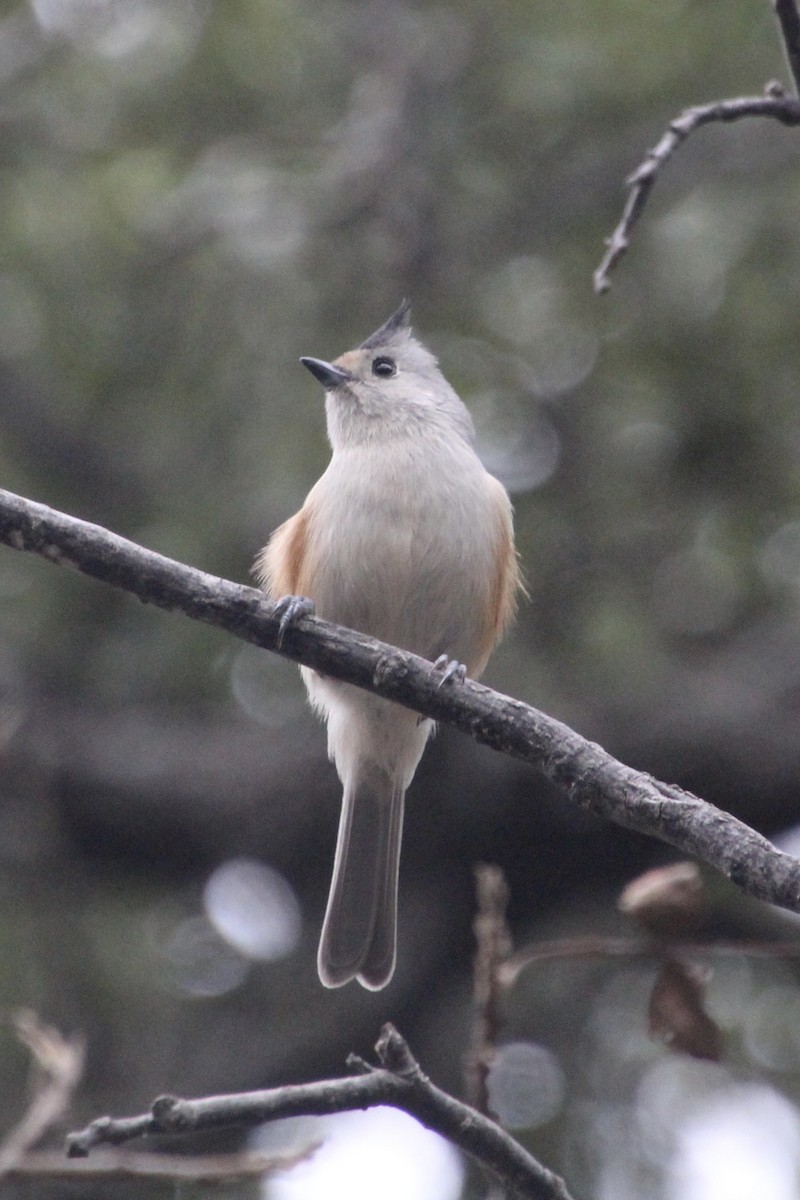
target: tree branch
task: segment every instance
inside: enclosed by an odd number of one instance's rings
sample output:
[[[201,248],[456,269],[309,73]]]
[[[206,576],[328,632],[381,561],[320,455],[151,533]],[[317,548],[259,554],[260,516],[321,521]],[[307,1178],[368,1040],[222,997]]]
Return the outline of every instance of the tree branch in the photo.
[[[476,945],[473,973],[473,1018],[470,1044],[465,1059],[465,1079],[467,1100],[481,1112],[489,1114],[488,1077],[502,1023],[500,1008],[502,984],[500,975],[512,952],[513,946],[506,915],[510,894],[503,870],[492,864],[478,864],[475,869],[477,911],[473,925]]]
[[[787,62],[794,82],[796,93],[800,94],[800,15],[794,0],[773,0],[773,4],[779,25]]]
[[[691,794],[627,767],[562,723],[517,700],[502,695],[474,681],[442,683],[441,675],[427,661],[358,633],[309,616],[288,629],[278,649],[279,620],[261,591],[223,580],[147,550],[104,529],[0,490],[0,541],[16,549],[37,553],[50,561],[69,566],[136,595],[139,599],[224,629],[238,637],[394,701],[457,728],[494,749],[535,766],[572,802],[620,825],[659,839],[714,867],[749,895],[800,912],[800,863],[740,821]]]
[[[252,1126],[272,1120],[301,1115],[326,1115],[387,1104],[405,1111],[489,1168],[503,1185],[532,1200],[571,1200],[562,1179],[548,1170],[495,1123],[437,1088],[423,1073],[402,1036],[390,1025],[385,1025],[376,1048],[382,1067],[366,1067],[366,1074],[308,1084],[192,1100],[166,1096],[156,1099],[150,1113],[123,1119],[102,1118],[67,1138],[67,1152],[70,1157],[86,1157],[92,1148],[103,1143],[115,1145],[145,1134],[176,1134],[232,1126]]]
[[[56,1029],[43,1025],[31,1009],[20,1009],[14,1013],[12,1019],[17,1037],[30,1051],[37,1070],[36,1084],[30,1104],[17,1125],[6,1134],[0,1144],[0,1178],[4,1178],[17,1168],[28,1152],[63,1115],[67,1109],[83,1072],[85,1048],[83,1037],[64,1038]]]
[[[8,1171],[7,1179],[12,1182],[24,1180],[40,1182],[48,1179],[60,1183],[117,1182],[135,1179],[168,1183],[180,1194],[181,1184],[234,1184],[251,1178],[262,1179],[271,1174],[288,1170],[309,1157],[319,1147],[317,1143],[296,1154],[283,1156],[247,1153],[213,1154],[196,1155],[137,1152],[118,1150],[100,1151],[89,1160],[85,1158],[66,1159],[62,1150],[34,1151],[27,1154]]]
[[[590,934],[540,942],[520,949],[498,967],[498,985],[504,989],[509,989],[515,985],[520,975],[529,968],[562,960],[580,960],[622,958],[656,958],[663,953],[663,943],[648,937],[594,935]],[[755,939],[743,939],[728,941],[686,939],[676,942],[673,948],[686,957],[729,957],[739,960],[746,957],[782,961],[797,961],[800,957],[800,943],[788,941],[770,941]]]
[[[789,126],[800,125],[800,101],[786,94],[778,83],[769,83],[764,97],[744,97],[719,101],[686,109],[672,121],[657,145],[649,151],[640,165],[625,181],[629,191],[621,219],[606,243],[607,249],[593,277],[595,294],[604,294],[610,287],[610,274],[628,248],[632,231],[641,215],[658,175],[674,152],[696,129],[713,122],[729,122],[752,116],[769,117]],[[800,50],[791,51],[787,48],[793,70],[800,65]],[[794,7],[793,0],[776,0],[776,7]]]

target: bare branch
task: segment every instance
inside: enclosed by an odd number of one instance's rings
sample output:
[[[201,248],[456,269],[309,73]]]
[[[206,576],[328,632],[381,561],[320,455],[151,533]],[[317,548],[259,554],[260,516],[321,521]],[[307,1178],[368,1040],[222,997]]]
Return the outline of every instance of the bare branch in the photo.
[[[356,632],[307,616],[286,632],[280,654],[454,726],[483,744],[538,768],[570,801],[604,818],[659,839],[714,867],[749,895],[800,913],[800,861],[778,850],[747,825],[685,791],[627,767],[565,725],[523,703],[469,680],[441,687],[441,676],[427,661]],[[224,629],[242,639],[276,652],[279,626],[273,606],[259,590],[223,580],[156,554],[103,529],[0,490],[0,542],[76,569],[136,595],[142,600]]]
[[[800,94],[800,15],[794,0],[773,0],[773,4],[778,21],[787,62],[794,82],[796,93]]]
[[[118,1144],[144,1134],[178,1134],[231,1126],[252,1126],[294,1115],[322,1115],[386,1105],[402,1109],[485,1165],[503,1184],[529,1200],[570,1200],[564,1181],[546,1168],[492,1121],[437,1088],[422,1072],[402,1036],[389,1024],[383,1030],[376,1048],[381,1066],[351,1077],[253,1092],[188,1100],[162,1096],[154,1102],[151,1113],[120,1120],[105,1117],[91,1123],[86,1129],[68,1136],[67,1149],[69,1157],[85,1157],[95,1146],[104,1143]]]
[[[16,1126],[6,1134],[0,1146],[0,1178],[15,1169],[27,1153],[64,1114],[83,1072],[85,1048],[82,1037],[66,1039],[55,1029],[41,1024],[35,1013],[28,1009],[19,1009],[12,1018],[17,1036],[30,1051],[36,1066],[39,1078],[30,1105]]]
[[[475,867],[477,910],[474,925],[476,948],[473,975],[473,1022],[470,1045],[465,1062],[465,1077],[468,1099],[480,1112],[489,1113],[487,1080],[502,1021],[500,1011],[501,987],[499,973],[511,954],[513,947],[506,916],[510,894],[503,871],[495,865],[479,864]]]
[[[311,1147],[296,1154],[282,1156],[246,1153],[191,1155],[113,1150],[99,1151],[90,1158],[66,1160],[62,1150],[35,1151],[26,1155],[8,1172],[10,1179],[109,1182],[133,1179],[160,1181],[175,1184],[233,1183],[253,1177],[260,1178],[275,1172],[287,1170],[309,1157],[320,1143],[314,1143]]]
[[[586,935],[540,942],[522,948],[499,967],[498,982],[502,988],[511,988],[526,968],[563,960],[609,959],[620,957],[658,959],[663,953],[663,944],[652,938],[598,935]],[[680,953],[690,957],[730,957],[738,959],[745,957],[793,961],[800,959],[800,942],[753,940],[742,939],[731,941],[681,941],[678,948]]]
[[[675,151],[696,129],[713,122],[730,122],[746,117],[769,117],[791,127],[800,124],[800,101],[786,94],[779,84],[772,83],[767,86],[767,94],[762,97],[744,97],[719,101],[686,109],[672,121],[657,145],[649,151],[640,165],[625,181],[629,191],[621,219],[606,243],[607,248],[602,260],[594,275],[594,289],[597,294],[605,293],[610,287],[610,274],[628,248],[632,231],[642,213],[659,173]],[[779,3],[793,5],[793,0],[776,0],[776,8]]]

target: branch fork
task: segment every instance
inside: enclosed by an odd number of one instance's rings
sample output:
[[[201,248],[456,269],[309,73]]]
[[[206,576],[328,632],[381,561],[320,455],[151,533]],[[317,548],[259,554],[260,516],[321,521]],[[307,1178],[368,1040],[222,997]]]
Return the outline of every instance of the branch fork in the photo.
[[[676,150],[696,129],[713,122],[730,122],[746,117],[768,117],[788,126],[800,125],[800,99],[788,93],[779,81],[770,81],[764,89],[765,95],[727,99],[687,108],[671,122],[657,145],[647,153],[643,161],[625,180],[628,194],[619,223],[606,241],[606,251],[593,277],[595,294],[607,292],[611,286],[610,275],[629,247],[632,231],[641,216],[653,186],[661,171]],[[786,60],[794,82],[796,92],[800,94],[800,15],[794,0],[773,0]]]
[[[541,1164],[495,1122],[437,1088],[425,1075],[406,1042],[393,1025],[384,1025],[375,1050],[380,1065],[370,1066],[359,1059],[353,1063],[359,1074],[339,1079],[252,1092],[190,1100],[165,1095],[155,1100],[149,1113],[122,1119],[103,1117],[67,1137],[67,1155],[72,1158],[83,1158],[101,1144],[116,1145],[146,1135],[171,1135],[236,1125],[250,1127],[272,1120],[301,1115],[324,1115],[388,1104],[404,1111],[446,1138],[487,1168],[503,1186],[530,1200],[571,1200],[563,1180]]]

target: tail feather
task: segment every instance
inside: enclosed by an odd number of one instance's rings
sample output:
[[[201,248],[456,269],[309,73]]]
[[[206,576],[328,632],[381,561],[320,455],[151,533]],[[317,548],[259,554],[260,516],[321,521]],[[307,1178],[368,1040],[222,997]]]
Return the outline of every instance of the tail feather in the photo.
[[[318,952],[318,968],[321,981],[328,987],[339,987],[354,978],[373,991],[388,984],[395,967],[397,890],[404,798],[404,792],[388,774],[378,768],[359,771],[359,777],[345,785],[331,888]]]

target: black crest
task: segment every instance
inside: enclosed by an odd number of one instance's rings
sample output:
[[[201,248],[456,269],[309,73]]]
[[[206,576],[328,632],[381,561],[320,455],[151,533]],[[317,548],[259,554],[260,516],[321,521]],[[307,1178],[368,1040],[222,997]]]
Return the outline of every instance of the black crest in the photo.
[[[403,300],[399,307],[385,323],[361,343],[361,348],[370,349],[385,345],[398,331],[410,329],[410,319],[411,306],[409,300]]]

